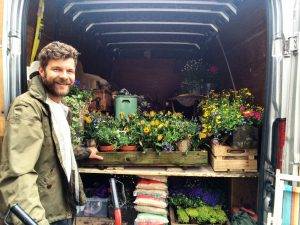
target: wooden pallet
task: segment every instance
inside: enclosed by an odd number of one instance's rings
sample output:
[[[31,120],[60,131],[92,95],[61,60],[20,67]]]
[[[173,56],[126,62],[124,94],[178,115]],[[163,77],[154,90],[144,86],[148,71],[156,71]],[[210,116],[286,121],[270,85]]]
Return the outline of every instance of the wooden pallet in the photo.
[[[239,149],[228,146],[218,144],[212,146],[212,150],[210,156],[210,162],[212,167],[214,171],[236,171],[253,172],[257,172],[257,150],[255,149]]]
[[[185,167],[192,166],[199,166],[208,164],[208,152],[203,150],[199,151],[192,151],[185,153],[179,151],[167,152],[162,152],[159,154],[153,151],[148,151],[144,153],[142,152],[101,152],[97,154],[105,158],[101,161],[97,160],[86,160],[80,162],[80,166],[84,167],[95,166],[101,167],[102,166],[181,166]]]

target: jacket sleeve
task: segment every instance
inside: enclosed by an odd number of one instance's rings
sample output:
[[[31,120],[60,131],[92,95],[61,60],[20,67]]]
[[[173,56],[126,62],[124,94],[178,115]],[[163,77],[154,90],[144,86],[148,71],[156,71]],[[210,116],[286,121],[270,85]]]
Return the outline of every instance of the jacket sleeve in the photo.
[[[37,183],[38,174],[35,170],[35,166],[40,154],[44,136],[42,129],[41,115],[28,103],[16,103],[11,108],[7,120],[0,160],[0,204],[2,209],[7,210],[10,205],[17,203],[40,225],[48,225],[49,223],[45,216],[45,210],[42,205],[40,200]],[[13,224],[23,224],[17,218],[13,217],[12,219]]]
[[[88,159],[90,155],[90,154],[87,147],[84,147],[78,146],[73,148],[74,152],[74,153],[76,160]]]

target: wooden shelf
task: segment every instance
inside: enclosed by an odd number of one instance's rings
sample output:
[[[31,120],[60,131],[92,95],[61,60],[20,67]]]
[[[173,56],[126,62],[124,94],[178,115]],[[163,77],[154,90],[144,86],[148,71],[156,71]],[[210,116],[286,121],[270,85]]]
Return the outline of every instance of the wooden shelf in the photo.
[[[176,167],[119,167],[108,167],[103,169],[101,168],[79,168],[79,172],[83,174],[109,174],[130,175],[148,175],[171,176],[195,177],[238,177],[242,178],[253,177],[258,177],[259,172],[216,172],[212,170],[211,166],[203,166],[201,167],[186,168]]]

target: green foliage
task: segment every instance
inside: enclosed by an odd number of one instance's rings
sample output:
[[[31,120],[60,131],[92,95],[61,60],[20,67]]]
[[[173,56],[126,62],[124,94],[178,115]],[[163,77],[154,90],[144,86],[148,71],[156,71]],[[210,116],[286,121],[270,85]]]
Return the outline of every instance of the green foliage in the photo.
[[[177,211],[177,215],[179,222],[190,223],[197,221],[198,224],[222,224],[227,223],[228,219],[225,212],[224,212],[220,206],[213,207],[206,205],[202,205],[202,206],[194,208],[178,208]]]
[[[69,94],[63,100],[63,101],[71,110],[71,123],[70,128],[71,132],[72,144],[75,146],[81,145],[83,143],[84,133],[83,121],[83,117],[87,112],[87,105],[90,101],[92,98],[92,93],[89,91],[84,90],[80,90],[77,86],[74,85],[70,90]]]
[[[170,205],[177,207],[187,208],[194,207],[198,207],[203,205],[204,204],[202,200],[200,198],[196,198],[192,199],[187,197],[183,195],[178,195],[170,197],[169,202]]]
[[[177,208],[177,213],[178,221],[182,223],[188,223],[189,221],[189,217],[186,212],[185,209],[179,208],[178,210]]]
[[[177,142],[183,140],[187,138],[191,139],[197,135],[198,127],[197,121],[193,120],[189,120],[185,119],[181,113],[171,113],[169,110],[167,113],[163,112],[157,112],[151,111],[149,112],[144,112],[143,117],[140,121],[140,132],[142,135],[141,142],[142,146],[149,148],[153,148],[157,150],[157,151],[166,150],[166,145],[169,150],[173,150]]]
[[[262,119],[262,115],[263,109],[254,105],[254,98],[250,91],[246,88],[235,91],[231,90],[227,91],[223,91],[222,93],[211,92],[200,102],[199,107],[201,114],[200,120],[202,127],[199,136],[200,140],[204,140],[209,137],[213,137],[222,138],[222,137],[232,133],[234,131],[240,126],[244,124],[253,125],[257,125],[261,124]]]
[[[118,146],[120,147],[126,145],[138,145],[141,137],[141,131],[139,128],[139,123],[140,119],[139,116],[135,115],[128,115],[126,118],[125,115],[121,114],[119,118],[116,121],[117,128],[119,133],[118,134],[117,138]]]
[[[114,145],[116,148],[118,145],[118,140],[119,132],[116,121],[115,121],[113,117],[107,116],[103,116],[98,118],[97,117],[96,128],[97,130],[96,135],[96,139],[98,144],[101,145]]]

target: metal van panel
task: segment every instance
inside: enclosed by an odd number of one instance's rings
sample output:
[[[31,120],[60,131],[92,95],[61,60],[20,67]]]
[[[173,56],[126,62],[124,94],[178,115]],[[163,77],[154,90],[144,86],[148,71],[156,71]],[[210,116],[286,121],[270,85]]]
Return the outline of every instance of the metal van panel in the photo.
[[[158,46],[157,40],[151,38],[151,34],[160,35],[159,38],[164,45],[168,42],[176,48],[180,48],[183,43],[190,43],[198,49],[201,43],[205,43],[205,40],[219,31],[219,27],[228,22],[231,16],[234,16],[238,12],[237,4],[243,1],[225,0],[213,0],[209,1],[205,0],[118,0],[97,0],[95,1],[88,0],[84,1],[69,1],[64,5],[63,13],[72,19],[74,23],[78,23],[83,28],[85,32],[89,32],[105,45],[109,46],[116,45],[120,48],[130,45],[139,45],[144,44]],[[201,37],[197,38],[196,33],[200,33]]]

